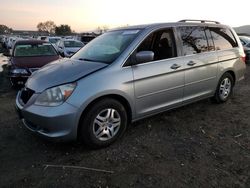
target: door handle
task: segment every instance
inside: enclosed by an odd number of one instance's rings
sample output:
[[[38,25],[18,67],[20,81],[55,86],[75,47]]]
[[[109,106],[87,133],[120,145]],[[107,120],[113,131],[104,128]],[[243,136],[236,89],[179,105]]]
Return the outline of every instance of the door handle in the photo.
[[[194,61],[189,61],[187,64],[187,65],[192,66],[196,64]]]
[[[177,64],[173,64],[170,68],[175,70],[181,67],[181,66]]]

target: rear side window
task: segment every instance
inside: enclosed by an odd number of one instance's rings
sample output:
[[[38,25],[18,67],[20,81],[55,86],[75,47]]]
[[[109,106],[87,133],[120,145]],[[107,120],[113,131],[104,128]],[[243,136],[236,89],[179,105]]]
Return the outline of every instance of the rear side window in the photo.
[[[202,27],[187,26],[185,27],[181,27],[179,28],[182,41],[183,45],[183,55],[190,55],[208,51],[208,44],[204,28]]]
[[[211,33],[214,41],[216,51],[217,50],[221,50],[230,49],[238,46],[238,45],[232,33],[229,29],[225,28],[210,28]]]

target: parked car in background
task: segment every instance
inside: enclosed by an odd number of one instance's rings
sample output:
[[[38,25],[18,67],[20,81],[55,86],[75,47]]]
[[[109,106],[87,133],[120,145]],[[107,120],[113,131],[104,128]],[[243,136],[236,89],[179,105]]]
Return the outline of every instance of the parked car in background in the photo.
[[[15,43],[18,38],[16,37],[9,37],[7,43],[7,47],[8,49],[12,49]]]
[[[95,38],[96,38],[96,35],[82,35],[78,38],[80,38],[80,41],[84,43],[84,45],[85,45]]]
[[[4,42],[5,36],[4,35],[0,35],[0,43],[3,44]]]
[[[246,54],[246,63],[249,64],[250,62],[250,37],[246,36],[239,36],[239,38],[243,46],[245,54]]]
[[[250,64],[250,43],[246,44],[245,46],[243,46],[246,56],[246,63],[249,64]]]
[[[24,89],[17,94],[16,105],[25,126],[30,130],[47,138],[65,140],[80,138],[89,146],[94,148],[108,146],[123,134],[129,122],[133,122],[152,115],[210,97],[219,103],[226,102],[230,97],[236,83],[244,78],[245,68],[245,55],[239,39],[234,30],[229,27],[216,22],[201,20],[184,20],[174,23],[143,25],[120,28],[109,31],[96,38],[70,58],[64,59],[58,63],[52,63],[45,66],[29,78]]]
[[[52,45],[49,42],[36,40],[20,40],[16,42],[14,47],[10,56],[10,61],[9,74],[10,80],[13,86],[22,85],[24,84],[29,76],[43,66],[55,60],[59,60],[59,55]]]
[[[239,38],[243,46],[244,46],[250,43],[250,37],[246,36],[239,36]]]
[[[7,45],[9,36],[5,36],[3,39],[3,47],[7,49]]]
[[[44,40],[48,37],[46,36],[39,36],[38,35],[37,40]]]
[[[33,37],[28,35],[27,35],[20,36],[20,39],[25,40],[32,40],[33,38]]]
[[[80,41],[72,39],[63,39],[57,42],[57,49],[59,53],[62,57],[70,57],[83,47],[85,45]]]
[[[57,50],[57,45],[56,44],[60,39],[61,41],[61,37],[46,37],[45,41],[49,42],[53,45],[56,50]]]

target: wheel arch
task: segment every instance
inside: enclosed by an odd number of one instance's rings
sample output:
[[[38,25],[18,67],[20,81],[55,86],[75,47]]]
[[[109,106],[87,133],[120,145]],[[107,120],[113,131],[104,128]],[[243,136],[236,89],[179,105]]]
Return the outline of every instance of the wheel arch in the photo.
[[[108,94],[101,96],[97,98],[96,98],[90,102],[82,112],[78,123],[77,132],[77,139],[79,136],[79,134],[81,126],[80,125],[86,113],[91,107],[92,106],[98,102],[104,99],[109,98],[114,99],[121,103],[124,107],[125,108],[127,113],[128,123],[129,125],[132,121],[132,108],[128,100],[124,97],[120,95],[116,94]]]
[[[226,73],[229,73],[233,78],[233,85],[235,85],[236,80],[236,76],[234,71],[230,70],[229,70],[225,72],[222,76]]]

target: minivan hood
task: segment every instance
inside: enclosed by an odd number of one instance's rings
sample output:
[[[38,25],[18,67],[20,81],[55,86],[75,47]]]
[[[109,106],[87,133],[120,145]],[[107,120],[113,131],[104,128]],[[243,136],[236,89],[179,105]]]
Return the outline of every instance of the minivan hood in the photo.
[[[27,87],[33,90],[37,93],[39,93],[43,91],[48,88],[67,83],[73,82],[85,76],[105,67],[109,65],[106,64],[97,62],[92,62],[84,61],[69,59],[65,58],[48,64],[32,74],[26,83],[26,87]]]

